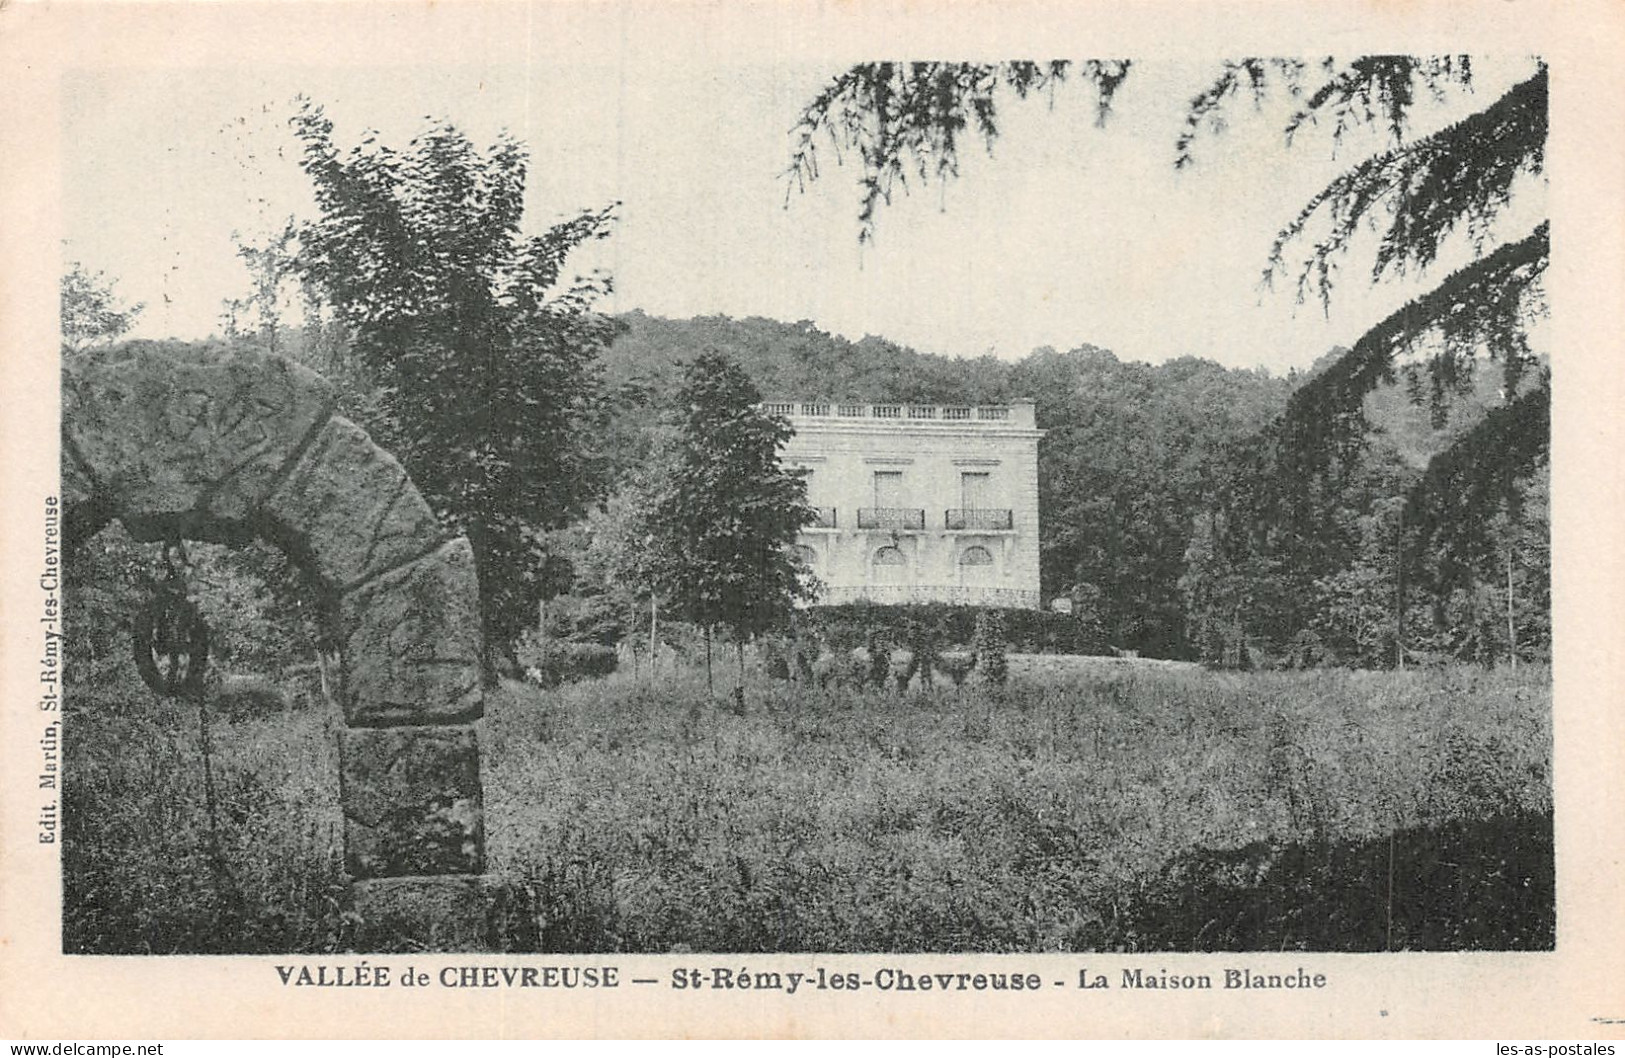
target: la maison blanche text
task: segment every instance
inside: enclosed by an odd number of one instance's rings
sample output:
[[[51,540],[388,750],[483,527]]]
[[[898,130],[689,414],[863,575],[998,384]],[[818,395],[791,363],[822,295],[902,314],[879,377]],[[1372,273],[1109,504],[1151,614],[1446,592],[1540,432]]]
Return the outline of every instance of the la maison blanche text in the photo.
[[[746,966],[676,967],[665,977],[629,977],[618,966],[451,965],[428,970],[410,966],[398,969],[364,960],[355,964],[278,965],[274,968],[284,987],[431,987],[469,989],[528,988],[594,989],[662,985],[674,990],[713,991],[752,990],[795,994],[799,991],[1035,991],[1050,989],[1100,990],[1115,987],[1109,974],[1080,968],[1075,979],[1050,979],[1036,972],[946,972],[884,967],[871,971],[832,970],[821,967],[806,971],[754,970]],[[1173,974],[1164,969],[1125,968],[1118,971],[1116,988],[1149,990],[1314,990],[1328,987],[1325,973],[1311,973],[1300,966],[1289,972],[1261,972],[1247,968],[1225,968],[1218,974]]]

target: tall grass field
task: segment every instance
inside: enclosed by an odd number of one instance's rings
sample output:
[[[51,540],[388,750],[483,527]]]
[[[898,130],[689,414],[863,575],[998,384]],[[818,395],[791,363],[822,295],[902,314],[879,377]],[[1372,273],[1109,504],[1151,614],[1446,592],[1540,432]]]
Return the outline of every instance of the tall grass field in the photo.
[[[509,681],[490,694],[482,733],[493,947],[516,951],[774,951],[889,952],[1544,949],[1554,945],[1550,670],[1453,667],[1401,672],[1235,673],[1122,661],[1016,657],[1007,687],[916,687],[904,693],[791,684],[750,673],[743,716],[720,687],[713,702],[700,668],[627,673],[547,691]],[[73,953],[345,951],[359,925],[345,900],[333,717],[315,704],[244,716],[209,715],[209,783],[205,783],[198,707],[155,699],[133,678],[81,689],[65,736],[64,949]]]

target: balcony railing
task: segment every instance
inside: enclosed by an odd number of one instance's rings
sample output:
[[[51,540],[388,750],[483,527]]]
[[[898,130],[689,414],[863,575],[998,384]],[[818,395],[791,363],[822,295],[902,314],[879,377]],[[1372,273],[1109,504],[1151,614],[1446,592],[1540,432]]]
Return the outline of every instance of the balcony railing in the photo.
[[[1013,529],[1013,512],[1009,509],[947,509],[945,513],[944,525],[947,530],[1007,531]]]
[[[858,529],[883,529],[923,531],[925,524],[925,513],[923,509],[913,508],[858,508]]]
[[[810,528],[834,529],[838,527],[837,508],[816,506],[812,508],[815,515],[814,520],[809,524]]]

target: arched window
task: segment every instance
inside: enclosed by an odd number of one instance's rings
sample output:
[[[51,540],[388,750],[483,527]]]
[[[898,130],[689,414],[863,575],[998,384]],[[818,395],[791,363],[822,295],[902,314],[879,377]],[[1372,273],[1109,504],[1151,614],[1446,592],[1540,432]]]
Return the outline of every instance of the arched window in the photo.
[[[877,583],[900,583],[906,580],[907,557],[898,546],[886,545],[876,550],[872,556],[873,578]]]
[[[959,561],[961,582],[967,584],[980,584],[990,582],[994,576],[993,556],[987,548],[977,545],[972,545],[962,550]]]

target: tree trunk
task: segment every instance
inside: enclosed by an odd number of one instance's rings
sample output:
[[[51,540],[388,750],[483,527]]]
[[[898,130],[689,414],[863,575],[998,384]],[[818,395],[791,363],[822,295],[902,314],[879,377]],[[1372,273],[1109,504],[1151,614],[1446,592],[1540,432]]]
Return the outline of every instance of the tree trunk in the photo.
[[[736,686],[733,693],[735,711],[739,715],[744,715],[745,711],[745,658],[744,643],[742,638],[737,638],[736,643],[736,652],[738,671]]]
[[[650,605],[651,613],[650,646],[650,669],[651,681],[655,678],[657,669],[656,664],[658,653],[657,626],[658,620],[658,609],[656,596],[651,595]]]
[[[1514,672],[1517,668],[1517,645],[1514,604],[1513,575],[1513,549],[1510,545],[1507,550],[1507,560],[1506,564],[1507,578],[1507,620],[1508,626],[1510,666]]]
[[[1396,604],[1395,623],[1395,636],[1396,666],[1399,671],[1405,671],[1405,619],[1406,597],[1404,539],[1404,509],[1401,505],[1396,530],[1395,557]]]
[[[708,695],[714,700],[714,686],[712,660],[712,626],[708,623],[705,627],[705,654]]]

